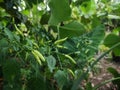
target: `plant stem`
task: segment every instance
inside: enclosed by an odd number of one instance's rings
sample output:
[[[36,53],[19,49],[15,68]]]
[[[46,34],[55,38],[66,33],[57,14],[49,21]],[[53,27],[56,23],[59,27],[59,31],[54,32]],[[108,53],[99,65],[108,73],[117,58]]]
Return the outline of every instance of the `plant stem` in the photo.
[[[82,74],[79,79],[75,80],[74,84],[73,85],[71,90],[77,90],[78,88],[78,87],[82,81],[86,76],[89,72],[90,71],[91,71],[94,66],[95,65],[96,65],[98,61],[99,61],[107,54],[115,48],[120,45],[120,42],[114,45],[107,51],[101,55],[93,62],[91,66],[87,68],[87,71]]]
[[[109,80],[107,80],[97,85],[92,89],[95,90],[96,90],[100,87],[106,84],[107,83],[108,83],[112,81],[120,79],[120,77],[116,77],[118,78],[113,78]]]
[[[60,33],[59,29],[60,25],[57,25],[58,37],[58,41],[60,38]]]

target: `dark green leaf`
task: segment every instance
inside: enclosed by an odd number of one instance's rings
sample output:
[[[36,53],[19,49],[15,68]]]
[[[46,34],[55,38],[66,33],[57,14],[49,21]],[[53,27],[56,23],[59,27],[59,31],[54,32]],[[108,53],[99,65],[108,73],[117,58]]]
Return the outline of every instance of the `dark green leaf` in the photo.
[[[63,86],[67,83],[67,77],[66,72],[59,70],[55,73],[55,75],[54,76],[60,89],[62,90]]]
[[[76,45],[74,41],[70,39],[66,39],[68,40],[64,42],[63,47],[64,48],[60,47],[62,48],[59,48],[59,52],[66,54],[69,54],[75,52],[77,50]]]
[[[28,80],[27,86],[27,90],[46,90],[45,81],[44,83],[44,78],[42,77],[37,77],[33,76],[30,80]]]
[[[117,78],[120,77],[120,73],[117,73],[119,72],[115,69],[111,67],[110,66],[107,70],[115,77],[113,78]],[[119,88],[120,82],[119,78],[118,80],[114,80],[113,83],[118,85]]]
[[[43,24],[48,24],[49,19],[50,17],[49,13],[45,13],[44,15],[43,13],[41,20],[40,19],[40,24],[45,25]]]
[[[86,90],[93,90],[93,88],[91,82],[88,82],[86,86]]]
[[[0,48],[7,47],[8,45],[8,41],[4,38],[0,40]]]
[[[116,77],[120,77],[120,75],[117,70],[111,67],[110,66],[107,70],[116,78]]]
[[[20,79],[20,66],[19,61],[18,63],[16,59],[9,59],[8,61],[7,59],[3,67],[3,74],[5,81],[12,83],[11,84]]]
[[[110,48],[111,47],[117,43],[120,42],[120,37],[114,34],[110,34],[105,38],[104,42],[104,46],[105,45]],[[120,46],[119,46],[115,48],[114,47],[113,51],[116,56],[119,56],[120,54],[119,49],[120,51]]]
[[[105,38],[104,43],[106,46],[111,47],[117,43],[120,42],[120,37],[114,34],[110,34]]]
[[[79,36],[86,32],[86,31],[83,25],[75,21],[73,22],[71,22],[65,25],[60,27],[60,38],[70,37],[74,37]]]
[[[101,26],[97,26],[96,29],[95,27],[91,33],[90,38],[93,42],[93,45],[97,47],[103,39],[105,35],[105,27],[103,25],[99,25]]]

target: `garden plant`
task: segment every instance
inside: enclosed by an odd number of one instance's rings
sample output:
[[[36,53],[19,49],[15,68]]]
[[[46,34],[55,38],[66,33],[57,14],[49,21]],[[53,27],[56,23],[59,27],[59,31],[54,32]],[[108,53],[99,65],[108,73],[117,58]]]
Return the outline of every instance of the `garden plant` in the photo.
[[[97,90],[101,86],[109,82],[112,82],[120,87],[119,85],[120,74],[114,69],[110,67],[108,71],[113,74],[114,78],[105,82],[103,82],[97,86],[93,86],[89,80],[89,73],[93,71],[95,66],[103,57],[109,53],[114,53],[113,58],[119,60],[120,52],[120,11],[119,13],[120,7],[120,3],[116,1],[108,0],[0,0],[0,90]],[[99,45],[103,45],[109,48],[108,50],[100,54],[98,58],[95,57],[99,51]],[[84,84],[81,82],[86,81]]]

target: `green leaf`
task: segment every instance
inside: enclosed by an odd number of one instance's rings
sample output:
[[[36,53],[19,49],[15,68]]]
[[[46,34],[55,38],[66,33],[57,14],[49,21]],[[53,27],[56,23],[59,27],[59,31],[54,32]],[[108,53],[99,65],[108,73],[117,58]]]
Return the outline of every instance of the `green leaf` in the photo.
[[[118,28],[113,29],[112,33],[116,35],[119,35],[120,29],[120,27],[116,27]]]
[[[86,90],[93,90],[93,88],[91,82],[88,82],[86,86]]]
[[[45,78],[41,77],[32,76],[28,81],[27,86],[27,90],[46,90],[47,85],[46,84],[44,81],[44,79]]]
[[[110,34],[105,38],[104,43],[106,46],[111,47],[117,43],[120,42],[120,37],[114,34]]]
[[[117,78],[120,77],[120,73],[117,73],[119,72],[115,69],[111,67],[110,66],[107,70],[115,77],[113,78]],[[118,79],[119,80],[114,80],[113,83],[118,85],[119,87],[120,83],[120,80]]]
[[[60,89],[61,90],[62,90],[63,86],[67,83],[67,76],[66,72],[59,70],[55,73],[55,75],[54,76]]]
[[[50,73],[51,71],[52,73],[55,68],[56,63],[56,59],[52,56],[48,56],[47,59],[47,64],[50,70]]]
[[[15,34],[14,33],[14,37],[17,42],[20,42],[20,36],[19,36]]]
[[[63,48],[59,48],[59,52],[66,54],[68,54],[76,52],[77,48],[76,49],[76,44],[73,40],[69,39],[66,40],[68,41],[65,41],[64,45],[63,43]]]
[[[60,27],[60,38],[70,37],[74,37],[79,36],[86,32],[86,31],[83,25],[75,21],[73,22],[71,22],[65,25]]]
[[[101,2],[106,3],[110,2],[110,0],[101,0]]]
[[[0,2],[3,2],[3,0],[0,0]]]
[[[117,43],[120,42],[120,37],[114,34],[110,34],[105,38],[104,42],[104,46],[105,45],[110,48],[111,47]],[[120,55],[119,49],[120,51],[120,46],[119,46],[115,48],[114,47],[113,51],[117,57],[118,56]]]
[[[11,84],[15,82],[15,80],[19,80],[20,78],[20,66],[19,61],[18,63],[16,59],[8,59],[10,60],[6,60],[6,62],[3,67],[3,73],[5,81],[12,83]]]
[[[92,28],[93,28],[101,24],[101,21],[99,17],[97,16],[93,16],[95,17],[91,19],[92,24]],[[87,23],[88,23],[88,22],[87,21]]]
[[[50,0],[49,2],[49,6],[51,11],[51,15],[49,20],[49,24],[52,25],[58,25],[60,22],[65,21],[70,19],[71,11],[69,4],[69,1],[67,0]]]
[[[111,74],[112,72],[112,74],[116,79],[116,77],[120,77],[120,75],[117,70],[111,67],[107,68],[107,69]]]
[[[0,31],[3,27],[3,24],[4,23],[0,22]]]
[[[81,10],[83,15],[87,18],[92,15],[95,14],[96,10],[96,5],[94,0],[91,0],[83,2],[81,6],[80,7]]]
[[[5,33],[11,41],[14,39],[13,33],[9,30],[6,28],[4,31]]]
[[[40,22],[42,25],[47,24],[48,24],[49,18],[50,18],[50,14],[48,13],[46,13],[42,15]]]
[[[8,42],[6,38],[4,38],[0,40],[0,48],[7,47],[8,46]]]
[[[93,46],[98,47],[98,46],[103,39],[105,35],[105,27],[103,25],[99,25],[101,26],[97,26],[96,29],[95,27],[91,33],[90,37],[93,42]]]

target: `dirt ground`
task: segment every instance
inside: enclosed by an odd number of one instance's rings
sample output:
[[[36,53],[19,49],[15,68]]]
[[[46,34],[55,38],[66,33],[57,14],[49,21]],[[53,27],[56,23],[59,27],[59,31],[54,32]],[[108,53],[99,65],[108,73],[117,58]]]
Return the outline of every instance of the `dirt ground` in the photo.
[[[99,73],[96,75],[91,75],[90,81],[91,81],[93,86],[94,86],[100,83],[105,81],[106,80],[112,79],[113,77],[107,70],[108,67],[112,67],[115,68],[120,74],[120,62],[116,62],[118,63],[109,60],[105,58],[101,60],[98,65],[100,66],[98,66],[99,70]],[[111,83],[107,83],[107,84],[99,88],[98,90],[118,90],[115,85],[114,85]]]

